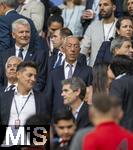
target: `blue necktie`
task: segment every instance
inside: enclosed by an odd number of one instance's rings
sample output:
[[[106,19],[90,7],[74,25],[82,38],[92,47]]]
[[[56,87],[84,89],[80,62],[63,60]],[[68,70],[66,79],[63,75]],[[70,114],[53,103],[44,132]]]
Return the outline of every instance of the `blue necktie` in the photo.
[[[54,68],[56,68],[60,66],[62,61],[62,57],[63,55],[64,54],[60,53],[59,52],[58,61],[57,60],[54,66]]]

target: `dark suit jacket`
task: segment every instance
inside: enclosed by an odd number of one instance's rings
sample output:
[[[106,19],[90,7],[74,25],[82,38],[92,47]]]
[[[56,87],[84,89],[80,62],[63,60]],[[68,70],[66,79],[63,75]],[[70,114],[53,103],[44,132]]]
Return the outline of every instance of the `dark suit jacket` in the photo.
[[[59,109],[64,105],[63,102],[63,97],[61,95],[62,88],[61,83],[61,81],[65,79],[64,72],[64,65],[61,66],[57,68],[52,71],[51,72],[49,75],[47,83],[46,88],[44,91],[44,94],[47,101],[47,108],[48,108],[50,113],[55,112]],[[92,81],[92,71],[91,67],[87,66],[83,66],[78,62],[75,69],[73,76],[78,77],[80,77],[85,82],[87,86],[91,85]]]
[[[110,91],[110,95],[116,96],[120,99],[122,103],[122,107],[124,112],[124,116],[121,122],[122,125],[128,129],[132,131],[133,131],[133,75],[126,75],[118,79],[112,81]]]
[[[14,46],[14,42],[15,43],[12,37],[12,30],[11,26],[13,22],[17,19],[24,18],[30,23],[31,29],[31,34],[30,47],[33,48],[33,47],[36,48],[40,49],[41,48],[40,45],[40,40],[36,29],[32,20],[25,17],[19,14],[14,10],[10,11],[7,15],[1,16],[0,17],[0,50],[4,49],[5,47],[5,50]]]
[[[3,125],[8,125],[8,123],[10,115],[11,106],[14,94],[14,89],[13,91],[9,91],[4,93],[0,95],[0,116],[2,124]],[[39,115],[46,115],[46,109],[43,96],[41,93],[37,92],[34,91],[35,100],[36,110],[36,114]]]
[[[40,91],[44,89],[46,83],[44,82],[46,82],[47,68],[47,59],[48,57],[44,50],[39,50],[31,49],[29,48],[25,57],[24,61],[30,61],[30,60],[35,62],[38,66],[38,71],[37,82],[34,88],[36,91]],[[8,58],[11,56],[15,55],[15,49],[14,47],[5,51],[0,52],[0,85],[2,86],[7,84],[5,73],[5,64]]]
[[[112,57],[113,57],[111,52],[110,49],[111,41],[104,41],[100,47],[100,48],[96,57],[95,63],[93,64],[102,63],[110,63],[112,59]]]
[[[90,122],[88,114],[89,108],[88,104],[85,102],[84,102],[82,106],[83,107],[81,107],[76,120],[77,124],[77,130],[83,128],[90,126],[92,126],[91,122]]]
[[[48,75],[53,69],[53,67],[57,59],[58,55],[58,51],[55,51],[53,55],[48,58]],[[82,66],[87,65],[86,56],[85,55],[80,53],[78,58],[78,62],[80,62],[80,64],[84,65]]]

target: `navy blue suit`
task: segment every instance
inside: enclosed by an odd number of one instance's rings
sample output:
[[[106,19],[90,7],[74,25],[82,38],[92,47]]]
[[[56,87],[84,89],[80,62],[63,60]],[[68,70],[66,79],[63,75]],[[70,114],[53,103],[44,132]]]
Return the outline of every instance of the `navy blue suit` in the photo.
[[[46,88],[44,91],[45,97],[47,101],[47,108],[48,108],[50,113],[55,112],[59,109],[64,105],[63,102],[63,97],[61,95],[62,87],[61,85],[61,81],[65,79],[64,70],[64,65],[62,65],[50,72],[50,75],[49,75],[47,83]],[[92,71],[91,67],[87,66],[82,66],[78,61],[75,69],[75,70],[73,74],[73,77],[80,77],[85,82],[87,86],[91,85],[92,81]]]
[[[48,55],[47,57],[47,52],[46,52],[43,50],[39,50],[31,49],[29,48],[25,57],[24,61],[30,61],[30,60],[35,62],[38,66],[38,71],[37,82],[34,88],[34,90],[38,91],[42,91],[44,88],[46,83],[44,82],[46,82],[47,70],[47,61]],[[11,49],[9,49],[5,51],[0,52],[0,85],[2,86],[7,84],[5,73],[5,64],[7,60],[10,56],[14,56],[15,54],[15,49],[14,47]]]
[[[31,34],[30,47],[33,48],[37,48],[39,49],[43,47],[40,47],[40,40],[36,29],[32,20],[25,17],[19,14],[14,10],[13,10],[8,13],[6,14],[8,15],[0,16],[0,50],[3,50],[5,47],[5,50],[14,46],[15,43],[12,37],[12,28],[11,26],[13,22],[17,19],[23,18],[27,20],[28,20],[29,24],[30,22],[31,30]]]
[[[101,46],[99,50],[94,64],[101,63],[110,63],[112,59],[112,57],[113,57],[111,52],[110,49],[111,41],[104,41]]]
[[[50,72],[54,69],[53,68],[58,56],[58,52],[56,52],[56,53],[49,57],[48,62],[48,75],[49,73]],[[78,62],[80,62],[80,64],[85,65],[87,65],[86,56],[85,55],[80,53],[78,58]]]
[[[14,89],[13,91],[9,91],[4,93],[0,95],[0,116],[2,125],[8,125],[8,123],[10,115],[11,105],[13,100],[14,94]],[[36,112],[37,115],[46,115],[46,111],[44,99],[42,94],[38,92],[36,92],[34,91],[35,102]]]

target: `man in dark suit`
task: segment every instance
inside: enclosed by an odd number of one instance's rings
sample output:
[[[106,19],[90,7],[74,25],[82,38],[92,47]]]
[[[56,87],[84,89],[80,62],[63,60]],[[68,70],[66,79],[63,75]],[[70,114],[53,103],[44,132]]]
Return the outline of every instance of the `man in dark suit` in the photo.
[[[63,28],[58,30],[55,30],[55,31],[52,36],[51,40],[53,44],[54,49],[54,53],[53,55],[49,57],[48,62],[48,72],[49,72],[63,64],[63,63],[65,59],[65,51],[63,47],[64,42],[65,38],[72,35],[72,33],[70,29],[66,27]],[[86,58],[87,57],[83,54],[79,54],[78,61],[81,62],[82,65],[87,65]]]
[[[87,127],[87,126],[91,125],[90,120],[88,118],[88,108],[89,110],[88,104],[84,101],[83,101],[85,97],[86,91],[86,86],[84,82],[80,78],[74,77],[73,78],[67,79],[62,81],[62,92],[61,96],[62,95],[64,100],[64,104],[69,106],[71,109],[76,121],[77,129],[77,130],[81,128]]]
[[[1,52],[0,63],[0,82],[1,86],[5,85],[6,83],[6,79],[4,75],[4,74],[5,71],[4,66],[8,58],[9,57],[14,55],[21,58],[21,59],[25,61],[27,60],[31,60],[35,62],[38,65],[39,71],[37,78],[37,82],[34,88],[36,91],[40,91],[44,89],[46,79],[47,69],[46,71],[47,63],[47,52],[46,54],[44,50],[39,50],[32,48],[29,47],[29,45],[31,34],[30,29],[30,25],[26,19],[17,19],[12,25],[12,35],[15,40],[15,46],[10,49],[5,50],[5,49]]]
[[[5,71],[7,82],[8,83],[4,86],[0,88],[1,93],[2,92],[6,92],[13,89],[17,84],[17,78],[16,71],[17,65],[21,63],[22,61],[22,59],[18,57],[14,56],[12,56],[8,58],[6,63],[5,66]]]
[[[122,119],[121,120],[121,125],[128,129],[129,130],[133,131],[133,117],[132,119],[133,113],[132,109],[133,107],[133,90],[132,92],[133,86],[133,81],[132,62],[132,58],[131,60],[128,56],[122,55],[117,55],[119,56],[115,56],[112,61],[109,68],[110,70],[108,72],[110,77],[115,78],[111,83],[109,93],[111,95],[116,96],[120,99],[122,104],[122,108],[124,112],[124,115]]]
[[[34,85],[36,81],[37,71],[37,67],[35,63],[31,62],[21,62],[17,67],[17,74],[18,84],[15,90],[14,91],[10,91],[3,93],[0,97],[0,115],[1,121],[3,125],[24,125],[27,118],[34,114],[43,114],[43,113],[46,109],[43,107],[45,103],[43,102],[44,100],[39,93],[36,92],[32,90]]]
[[[11,34],[12,32],[11,24],[12,26],[12,24],[16,19],[23,18],[27,19],[30,24],[31,28],[31,35],[30,46],[31,48],[35,47],[33,48],[39,48],[37,49],[41,48],[40,46],[40,42],[38,34],[36,29],[35,28],[34,23],[29,19],[23,16],[18,14],[13,8],[15,5],[15,0],[1,0],[0,3],[0,11],[1,9],[0,14],[0,50],[5,48],[5,50],[12,47],[13,45],[14,47],[14,41]]]
[[[73,77],[80,77],[85,83],[88,88],[91,84],[92,80],[92,72],[91,67],[87,66],[83,66],[80,62],[77,61],[78,55],[79,57],[80,47],[79,39],[73,36],[70,36],[66,38],[64,45],[65,52],[66,58],[64,64],[61,66],[60,66],[52,71],[51,71],[49,76],[48,79],[45,91],[45,95],[47,102],[47,108],[49,108],[49,112],[52,113],[56,111],[65,104],[63,104],[63,99],[61,96],[61,89],[62,91],[61,82],[62,80]]]

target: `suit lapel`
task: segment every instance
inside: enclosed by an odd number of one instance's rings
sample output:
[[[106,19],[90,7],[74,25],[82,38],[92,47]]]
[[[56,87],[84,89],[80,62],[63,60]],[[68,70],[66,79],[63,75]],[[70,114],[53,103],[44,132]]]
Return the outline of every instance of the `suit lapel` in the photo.
[[[79,62],[77,62],[73,75],[74,76],[80,75],[78,74],[80,73],[82,69],[81,70],[81,66]]]
[[[14,91],[8,91],[10,92],[5,92],[4,94],[4,98],[2,106],[3,106],[3,111],[2,109],[4,116],[1,116],[4,118],[1,120],[5,120],[5,123],[3,123],[7,125],[9,120],[11,108],[12,103],[14,95]]]
[[[85,107],[85,103],[83,103],[79,111],[76,121],[79,122],[80,120],[83,116],[83,114],[82,114],[85,110],[84,111]]]
[[[36,113],[37,114],[41,113],[40,112],[40,100],[38,99],[39,95],[38,93],[34,92],[35,101]]]
[[[63,65],[60,66],[60,71],[59,72],[61,73],[58,74],[61,80],[64,80],[65,78],[64,66],[64,62]]]
[[[34,55],[34,50],[28,49],[28,51],[27,52],[24,60],[26,61],[27,60],[32,60],[32,59]]]

